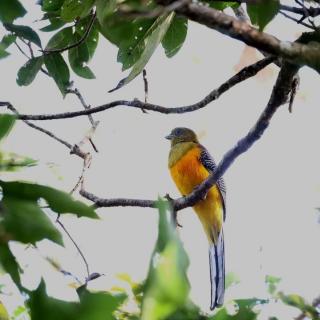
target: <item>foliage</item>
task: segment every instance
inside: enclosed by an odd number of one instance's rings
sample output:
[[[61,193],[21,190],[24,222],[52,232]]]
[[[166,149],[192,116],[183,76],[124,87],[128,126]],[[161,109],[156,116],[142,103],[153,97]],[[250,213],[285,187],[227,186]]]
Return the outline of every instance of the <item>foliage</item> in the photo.
[[[94,72],[89,68],[88,64],[94,56],[98,43],[100,34],[112,43],[118,47],[118,60],[122,65],[123,70],[132,69],[124,79],[120,80],[113,90],[117,90],[131,82],[143,70],[155,51],[161,43],[168,58],[175,56],[181,48],[187,36],[188,22],[186,18],[179,17],[174,14],[165,13],[157,18],[140,17],[136,18],[127,17],[120,11],[123,9],[143,12],[156,8],[156,4],[153,0],[146,2],[135,0],[116,1],[112,0],[45,0],[39,1],[43,15],[41,19],[49,24],[39,30],[13,22],[18,18],[23,16],[27,13],[22,4],[17,0],[13,1],[5,0],[0,3],[0,18],[8,32],[7,37],[16,37],[11,40],[19,39],[25,42],[29,42],[42,49],[42,44],[40,32],[53,33],[42,54],[33,56],[18,70],[17,84],[21,86],[30,85],[39,71],[45,68],[56,84],[64,97],[71,83],[69,67],[78,76],[88,79],[95,79]],[[249,4],[247,10],[252,22],[262,30],[274,17],[279,12],[279,0],[271,0],[256,4]],[[215,9],[222,10],[228,7],[238,7],[238,2],[216,2],[203,0]],[[5,38],[0,44],[0,59],[9,56],[7,49],[10,44],[4,42]],[[66,50],[67,56],[63,55]]]
[[[72,302],[62,301],[48,296],[44,280],[35,290],[27,290],[21,283],[20,277],[23,271],[10,249],[10,241],[36,245],[40,240],[47,239],[63,246],[62,236],[56,227],[54,219],[42,207],[47,206],[57,219],[61,214],[72,214],[78,218],[98,218],[93,208],[75,199],[69,194],[51,187],[23,181],[0,181],[1,194],[0,207],[0,265],[4,272],[8,273],[20,292],[26,299],[26,304],[20,307],[11,315],[13,319],[19,319],[19,315],[28,313],[32,320],[45,319],[78,320],[105,320],[110,319],[131,320],[135,319],[150,320],[165,320],[200,319],[204,320],[257,319],[261,310],[267,305],[279,303],[296,308],[303,314],[313,319],[319,319],[318,310],[298,294],[286,294],[278,290],[279,278],[271,276],[266,277],[267,291],[267,298],[246,298],[229,301],[213,315],[206,314],[189,299],[190,288],[187,276],[188,264],[188,257],[177,235],[172,222],[170,203],[162,199],[157,202],[159,213],[158,236],[150,261],[148,274],[144,283],[136,283],[127,276],[122,277],[129,283],[131,292],[126,292],[120,287],[120,293],[102,292],[89,292],[86,286],[89,279],[77,289],[80,301]],[[0,0],[0,19],[6,32],[0,43],[0,60],[10,56],[10,47],[16,42],[25,45],[30,54],[30,58],[26,62],[17,72],[17,85],[22,86],[29,86],[41,71],[45,73],[53,80],[64,97],[75,75],[88,79],[94,79],[95,75],[88,65],[93,58],[101,36],[118,48],[117,60],[122,66],[123,71],[130,70],[127,76],[120,80],[113,90],[117,90],[133,81],[143,70],[161,43],[166,57],[171,58],[177,54],[185,42],[188,31],[188,20],[171,12],[162,12],[157,16],[126,17],[122,10],[143,13],[157,9],[155,1],[122,0],[38,0],[42,13],[41,20],[47,22],[46,26],[38,30],[31,26],[21,25],[19,19],[27,14],[22,1],[16,0]],[[247,5],[247,11],[252,23],[262,30],[269,24],[279,11],[279,0],[268,0]],[[37,165],[36,161],[31,158],[0,150],[0,173],[10,172]],[[0,115],[0,142],[10,133],[16,118],[10,115]],[[219,10],[238,7],[239,2],[202,0],[203,4]],[[236,284],[240,281],[234,274],[228,274],[226,281],[227,290],[230,284]],[[0,319],[7,320],[9,316],[4,305],[0,301]],[[134,302],[137,308],[137,312],[127,312],[127,302]],[[49,36],[49,41],[45,44],[43,33]],[[133,296],[133,301],[129,301],[129,295]]]

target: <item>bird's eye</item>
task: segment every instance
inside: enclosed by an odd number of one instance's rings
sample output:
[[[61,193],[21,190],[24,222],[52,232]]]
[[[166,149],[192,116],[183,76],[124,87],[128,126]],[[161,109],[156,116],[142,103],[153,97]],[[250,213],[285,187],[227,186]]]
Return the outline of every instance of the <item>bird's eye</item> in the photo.
[[[176,129],[175,135],[178,136],[180,136],[182,134],[182,130],[180,129]]]

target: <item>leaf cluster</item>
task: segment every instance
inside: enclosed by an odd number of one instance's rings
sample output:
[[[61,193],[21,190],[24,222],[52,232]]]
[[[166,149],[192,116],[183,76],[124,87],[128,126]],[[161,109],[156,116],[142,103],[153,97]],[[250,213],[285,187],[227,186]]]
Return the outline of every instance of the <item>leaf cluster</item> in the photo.
[[[0,59],[9,56],[7,49],[10,45],[18,40],[22,40],[26,44],[35,46],[43,53],[37,56],[31,52],[30,59],[18,70],[17,84],[21,86],[30,85],[40,71],[46,72],[55,82],[61,93],[65,96],[71,81],[70,68],[76,75],[88,79],[95,79],[95,74],[88,65],[94,56],[101,35],[118,48],[117,61],[121,63],[123,71],[131,69],[128,75],[117,84],[111,91],[116,90],[129,83],[141,73],[157,48],[161,44],[167,57],[171,58],[177,54],[186,39],[188,27],[188,20],[171,12],[160,13],[151,17],[143,13],[154,12],[159,8],[154,0],[147,1],[137,0],[126,0],[122,1],[112,0],[45,0],[39,1],[43,15],[39,20],[48,21],[47,25],[37,30],[28,26],[14,24],[16,19],[24,16],[27,12],[19,0],[2,0],[0,4],[0,20],[8,32],[0,43]],[[253,24],[257,25],[261,31],[275,16],[279,10],[279,0],[268,0],[247,5],[247,11]],[[237,2],[210,1],[204,0],[212,7],[219,10],[238,6]],[[43,47],[39,32],[53,33],[47,44]],[[129,14],[133,12],[138,12],[137,17]]]

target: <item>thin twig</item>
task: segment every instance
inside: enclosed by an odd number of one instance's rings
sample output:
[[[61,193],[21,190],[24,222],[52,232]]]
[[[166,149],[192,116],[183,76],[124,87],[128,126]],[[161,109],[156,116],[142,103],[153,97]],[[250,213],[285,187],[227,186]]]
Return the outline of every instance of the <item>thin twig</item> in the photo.
[[[148,93],[149,87],[148,82],[146,69],[143,69],[142,75],[143,77],[144,87],[144,91],[145,97],[144,102],[147,103],[148,101]]]
[[[196,204],[200,200],[204,198],[210,188],[218,181],[237,158],[244,153],[258,140],[259,140],[269,125],[271,119],[280,106],[287,102],[290,93],[292,89],[292,82],[300,67],[286,63],[285,63],[281,69],[271,95],[268,104],[256,123],[246,136],[239,140],[234,147],[227,152],[216,168],[216,170],[202,183],[187,196],[172,200],[172,203],[174,210],[178,211]],[[106,199],[100,198],[91,193],[88,192],[82,187],[79,194],[95,203],[96,208],[97,207],[131,206],[155,208],[155,200],[144,200],[120,198],[114,199]]]
[[[80,102],[86,111],[92,107],[86,103],[83,97],[78,89],[76,88],[73,89],[69,88],[68,90],[67,88],[67,93],[76,95]],[[93,118],[91,114],[90,115],[89,113],[88,118],[92,126],[95,127],[96,125],[96,123]]]
[[[86,157],[83,160],[83,164],[81,173],[79,178],[76,184],[70,192],[70,194],[73,194],[78,188],[82,183],[84,179],[84,176],[86,171],[90,166],[92,158],[91,154],[89,152]]]
[[[95,11],[92,15],[91,19],[82,37],[76,42],[65,47],[61,48],[46,49],[42,52],[45,54],[56,53],[61,53],[63,52],[79,46],[86,40],[92,28],[95,21],[96,15]]]
[[[245,67],[220,86],[209,93],[208,95],[198,102],[194,104],[186,106],[171,108],[148,103],[144,103],[136,99],[131,101],[123,100],[114,101],[91,109],[57,114],[45,114],[35,115],[19,114],[16,119],[25,120],[47,120],[64,119],[77,117],[104,111],[119,106],[125,106],[157,112],[165,114],[179,114],[196,111],[207,106],[208,104],[217,99],[224,93],[237,84],[247,79],[252,77],[276,59],[273,57],[267,57],[249,66]],[[8,102],[0,102],[0,106],[6,106],[10,111],[12,105]]]
[[[78,245],[69,232],[61,221],[59,220],[60,216],[58,216],[56,220],[56,223],[61,227],[73,244],[76,248],[82,259],[85,265],[87,273],[87,278],[91,277],[90,276],[89,264],[88,263],[83,253]]]
[[[17,42],[18,41],[14,41],[14,43],[20,52],[29,60],[30,58],[24,51]]]
[[[31,46],[31,45],[29,46],[28,44],[29,50],[31,50],[30,55],[31,53],[31,57],[28,56],[20,46],[17,42],[16,40],[14,43],[20,52],[29,60],[32,58],[33,58],[33,52]],[[41,67],[40,71],[48,76],[49,74],[45,69]],[[23,39],[19,39],[23,42],[25,42],[21,40]]]
[[[280,10],[279,13],[285,17],[291,20],[308,28],[314,30],[316,30],[316,28],[310,24],[308,24],[304,22],[300,19],[296,19],[296,18],[291,16]]]
[[[27,120],[23,120],[23,122],[27,124],[30,127],[47,135],[65,146],[70,150],[70,154],[74,154],[82,158],[82,159],[86,159],[86,158],[88,154],[82,151],[77,145],[73,145],[62,139],[56,136],[56,135],[49,131],[45,129],[34,124]],[[15,107],[14,107],[9,103],[8,107],[18,118],[20,114]]]
[[[91,124],[92,128],[92,132],[91,136],[88,137],[88,139],[91,145],[95,152],[98,152],[98,150],[96,146],[92,140],[92,135],[95,131],[99,123],[99,121],[94,121],[94,120],[91,114],[88,114],[88,118]],[[84,108],[86,110],[88,110],[92,107],[86,103],[82,95],[78,89],[76,87],[75,89],[69,88],[67,91],[67,93],[73,94],[77,96],[80,102]]]

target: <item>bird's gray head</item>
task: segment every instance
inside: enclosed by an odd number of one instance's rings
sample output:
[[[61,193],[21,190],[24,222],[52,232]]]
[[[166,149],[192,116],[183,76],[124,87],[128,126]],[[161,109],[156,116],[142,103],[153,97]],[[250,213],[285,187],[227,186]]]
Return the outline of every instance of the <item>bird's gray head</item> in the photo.
[[[185,142],[193,142],[198,143],[198,139],[195,133],[191,129],[183,127],[178,127],[174,129],[173,129],[169,135],[165,137],[167,139],[171,141],[171,144],[172,146],[178,143]]]

